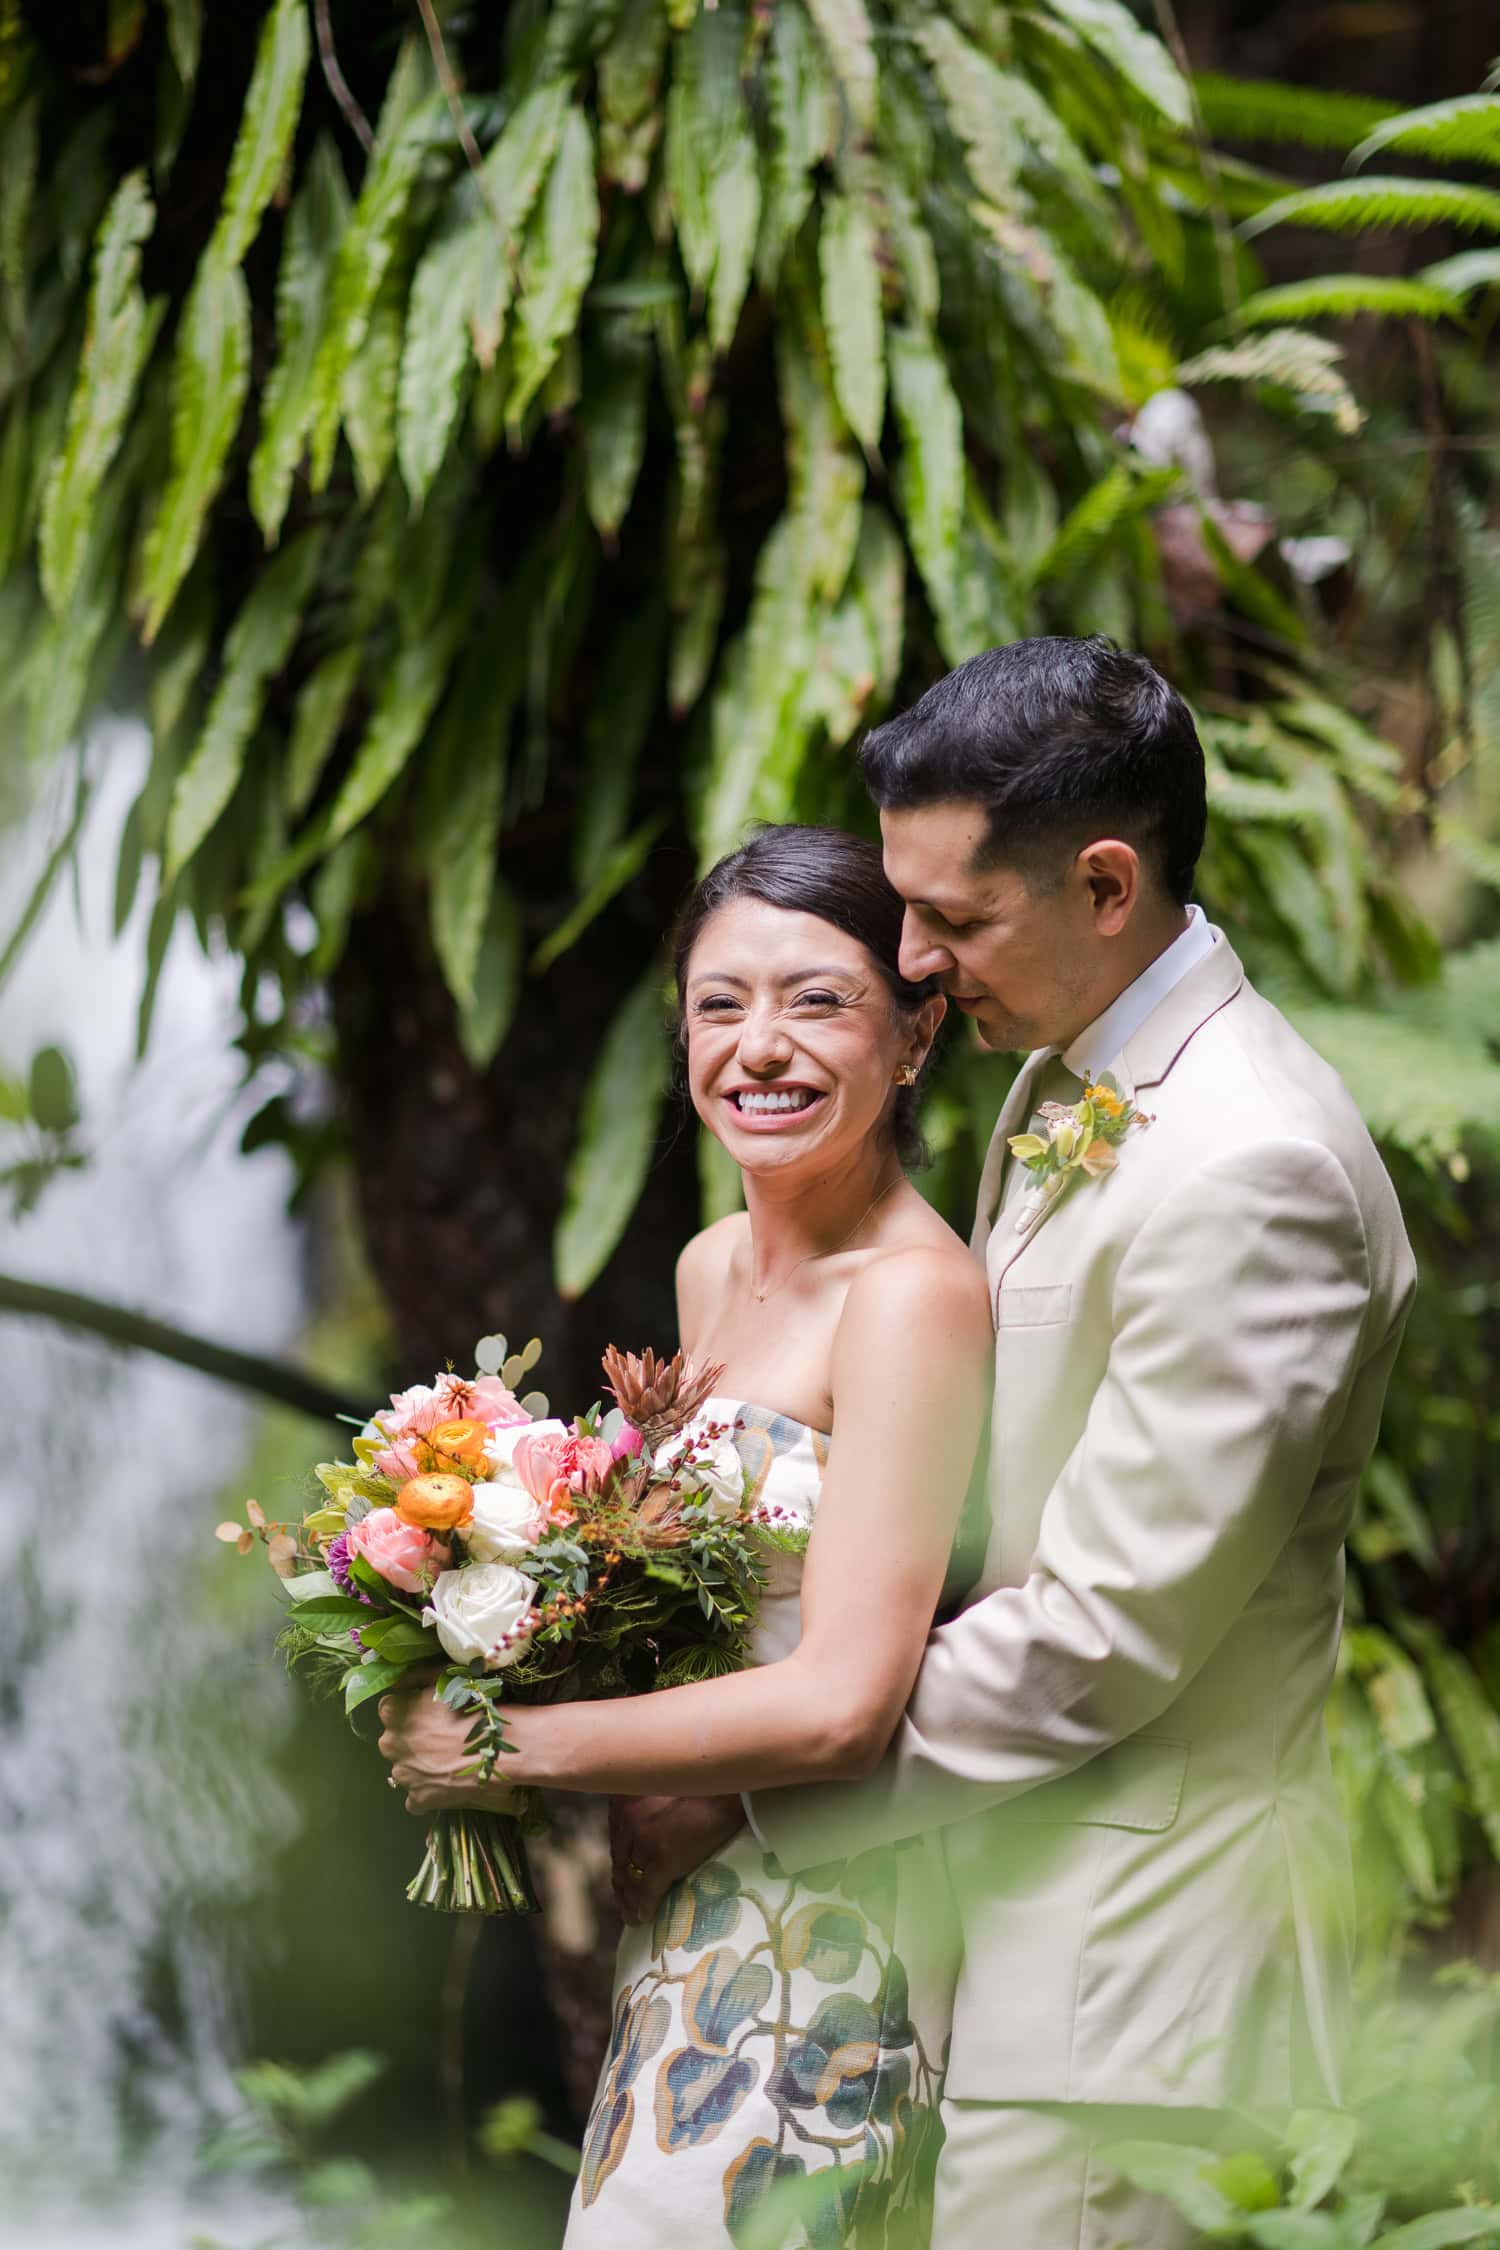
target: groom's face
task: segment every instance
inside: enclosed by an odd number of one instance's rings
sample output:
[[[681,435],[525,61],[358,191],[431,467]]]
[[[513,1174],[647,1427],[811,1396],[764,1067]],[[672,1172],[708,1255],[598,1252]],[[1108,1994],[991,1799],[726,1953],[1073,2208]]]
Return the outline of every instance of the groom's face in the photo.
[[[1067,871],[1056,885],[1040,885],[1013,867],[975,865],[987,838],[986,812],[977,802],[955,801],[881,812],[884,870],[906,905],[900,961],[903,975],[913,980],[934,976],[951,1004],[972,1018],[984,1044],[998,1050],[1026,1050],[1067,1041],[1096,1014],[1097,945],[1087,884]]]

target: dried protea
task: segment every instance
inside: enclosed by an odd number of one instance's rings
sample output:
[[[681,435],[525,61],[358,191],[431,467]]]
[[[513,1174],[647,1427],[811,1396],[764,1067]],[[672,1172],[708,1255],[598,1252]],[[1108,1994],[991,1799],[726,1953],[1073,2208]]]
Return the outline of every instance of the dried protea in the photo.
[[[611,1345],[602,1357],[607,1385],[627,1419],[639,1431],[648,1448],[655,1448],[681,1430],[705,1399],[711,1395],[724,1370],[721,1364],[711,1363],[698,1371],[679,1351],[668,1361],[660,1361],[650,1348],[641,1356],[620,1352]]]

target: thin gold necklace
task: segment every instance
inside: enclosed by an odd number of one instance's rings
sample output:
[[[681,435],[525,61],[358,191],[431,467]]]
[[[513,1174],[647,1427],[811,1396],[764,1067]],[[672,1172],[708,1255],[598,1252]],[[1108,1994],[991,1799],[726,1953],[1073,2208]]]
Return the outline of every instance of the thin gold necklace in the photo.
[[[904,1175],[899,1173],[876,1195],[844,1237],[828,1249],[807,1254],[796,1262],[771,1288],[764,1291],[756,1289],[752,1280],[751,1293],[757,1303],[763,1304],[780,1291],[798,1270],[807,1263],[835,1255],[845,1247],[860,1230],[873,1211]]]

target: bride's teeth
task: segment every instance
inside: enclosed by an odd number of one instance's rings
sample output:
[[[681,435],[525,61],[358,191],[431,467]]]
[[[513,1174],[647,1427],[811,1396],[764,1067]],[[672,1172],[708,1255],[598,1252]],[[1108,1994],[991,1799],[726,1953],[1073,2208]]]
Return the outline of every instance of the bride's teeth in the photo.
[[[735,1097],[741,1111],[750,1114],[766,1114],[806,1109],[814,1097],[804,1089],[794,1091],[755,1093],[742,1092]]]

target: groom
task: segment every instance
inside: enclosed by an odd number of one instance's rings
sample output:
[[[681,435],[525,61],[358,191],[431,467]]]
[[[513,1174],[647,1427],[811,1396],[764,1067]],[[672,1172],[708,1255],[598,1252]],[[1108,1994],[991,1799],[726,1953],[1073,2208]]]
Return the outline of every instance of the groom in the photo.
[[[1130,2189],[1097,2153],[1130,2134],[1202,2138],[1205,2109],[1334,2100],[1347,1938],[1347,1855],[1322,1724],[1340,1630],[1344,1538],[1413,1288],[1414,1270],[1392,1186],[1341,1082],[1251,985],[1227,939],[1188,902],[1205,828],[1204,760],[1188,707],[1145,660],[1099,639],[1043,638],[991,650],[961,666],[866,740],[861,762],[880,812],[887,872],[906,903],[902,972],[936,979],[991,1048],[1031,1050],[1000,1116],[983,1173],[973,1247],[988,1273],[996,1338],[988,1551],[966,1609],[934,1632],[905,1718],[880,1767],[859,1783],[757,1794],[745,1809],[788,1873],[937,1830],[964,1933],[934,2231],[938,2250],[1003,2242],[1017,2250],[1173,2250],[1191,2234],[1164,2204]],[[1134,1112],[1111,1169],[1047,1198],[1008,1144],[1107,1071]],[[637,1913],[738,1823],[737,1806],[649,1801],[623,1811],[617,1859],[627,1910]]]

